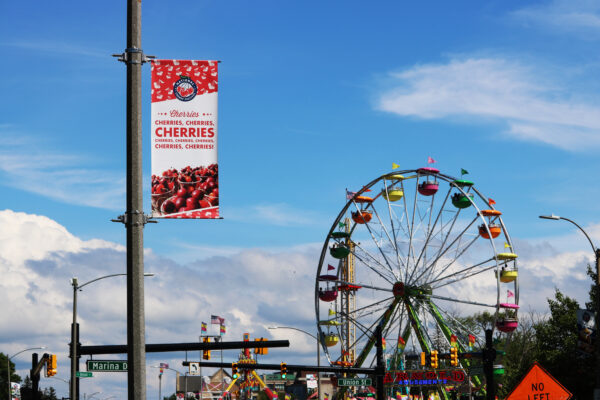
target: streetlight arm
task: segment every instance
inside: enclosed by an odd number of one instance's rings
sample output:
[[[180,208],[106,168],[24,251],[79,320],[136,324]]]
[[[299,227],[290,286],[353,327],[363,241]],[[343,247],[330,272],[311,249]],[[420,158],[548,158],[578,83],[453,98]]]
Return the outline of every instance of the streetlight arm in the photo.
[[[94,282],[107,278],[118,276],[125,276],[128,274],[124,273],[120,273],[116,274],[112,274],[100,277],[89,281],[83,284],[75,286],[77,287],[75,288],[79,290],[83,287]],[[144,276],[153,276],[156,274],[152,273],[144,273]]]
[[[181,375],[185,374],[175,369],[168,367],[152,366],[149,367],[154,368],[160,369],[160,368],[164,369],[168,369],[173,371]]]
[[[283,326],[277,326],[273,327],[268,327],[268,329],[289,329],[299,331],[308,335],[312,337],[316,340],[318,341],[318,338],[314,335],[301,329],[293,327]]]
[[[24,352],[32,350],[45,349],[46,349],[46,346],[42,346],[40,347],[34,347],[25,349],[18,352],[7,358],[9,359],[9,360],[18,355]]]
[[[589,236],[582,227],[572,220],[565,217],[560,217],[560,219],[562,219],[572,223],[573,224],[583,233],[589,242],[594,252],[596,252],[596,247]]]

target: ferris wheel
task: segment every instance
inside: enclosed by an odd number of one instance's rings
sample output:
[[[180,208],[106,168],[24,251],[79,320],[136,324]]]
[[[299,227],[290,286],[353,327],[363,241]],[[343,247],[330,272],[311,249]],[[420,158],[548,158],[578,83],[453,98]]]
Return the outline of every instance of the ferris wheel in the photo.
[[[319,262],[315,287],[316,320],[323,349],[332,365],[362,367],[374,366],[376,360],[375,331],[377,326],[382,327],[388,370],[404,369],[404,355],[410,353],[444,351],[457,346],[459,354],[469,352],[481,341],[480,335],[464,323],[463,317],[488,310],[494,317],[494,328],[501,332],[511,333],[518,326],[517,315],[519,297],[517,259],[510,237],[494,201],[477,190],[473,182],[448,176],[431,167],[412,170],[396,171],[385,174],[368,183],[356,192],[347,192],[347,202],[335,219],[324,243]],[[458,368],[465,368],[465,360]]]

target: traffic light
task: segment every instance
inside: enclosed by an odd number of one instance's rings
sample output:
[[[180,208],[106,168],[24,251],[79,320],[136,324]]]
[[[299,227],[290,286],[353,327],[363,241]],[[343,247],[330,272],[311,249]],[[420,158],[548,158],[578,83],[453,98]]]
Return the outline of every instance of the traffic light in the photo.
[[[238,368],[237,363],[232,363],[232,377],[233,379],[237,379],[239,377],[238,372]]]
[[[258,347],[254,349],[254,353],[256,354],[263,355],[267,355],[268,353],[268,348],[264,347]],[[255,338],[255,342],[267,341],[267,339],[265,338]]]
[[[285,363],[281,363],[280,368],[280,374],[282,379],[286,379],[287,369],[287,364]]]
[[[206,360],[210,360],[211,355],[210,354],[210,350],[203,350],[203,359]],[[208,337],[204,337],[203,340],[204,343],[210,343],[210,338]]]
[[[438,351],[436,350],[432,350],[431,353],[431,367],[434,368],[438,368],[439,366]]]
[[[420,364],[421,366],[425,366],[426,364],[426,354],[425,352],[421,352],[420,357]]]
[[[56,375],[57,371],[57,362],[56,355],[52,354],[50,354],[48,358],[46,360],[46,377],[50,377]]]
[[[450,361],[451,365],[456,367],[457,366],[459,365],[458,354],[458,348],[456,347],[451,347],[450,352]]]

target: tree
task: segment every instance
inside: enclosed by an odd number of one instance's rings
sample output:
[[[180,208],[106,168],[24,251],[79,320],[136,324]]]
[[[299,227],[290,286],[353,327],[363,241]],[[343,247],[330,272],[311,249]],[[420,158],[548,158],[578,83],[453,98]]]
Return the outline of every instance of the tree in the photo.
[[[57,400],[56,391],[53,387],[47,387],[49,388],[45,388],[41,396],[40,397],[41,400]]]
[[[8,398],[8,387],[7,376],[8,378],[7,364],[8,355],[0,352],[0,398]],[[8,366],[10,369],[10,374],[11,382],[21,382],[21,377],[15,373],[15,365],[11,360],[8,364]]]
[[[550,316],[548,320],[535,326],[537,350],[536,348],[537,361],[578,398],[583,399],[592,398],[593,394],[594,376],[594,358],[579,351],[577,347],[578,333],[576,322],[576,311],[580,308],[577,301],[566,296],[556,288],[555,299],[548,299],[550,310]]]
[[[543,321],[534,312],[520,313],[518,328],[510,336],[502,338],[499,343],[494,346],[505,352],[505,355],[497,359],[495,363],[504,365],[506,371],[505,375],[498,379],[498,396],[502,398],[509,394],[512,390],[521,380],[524,375],[529,369],[536,358],[537,344],[535,326]]]

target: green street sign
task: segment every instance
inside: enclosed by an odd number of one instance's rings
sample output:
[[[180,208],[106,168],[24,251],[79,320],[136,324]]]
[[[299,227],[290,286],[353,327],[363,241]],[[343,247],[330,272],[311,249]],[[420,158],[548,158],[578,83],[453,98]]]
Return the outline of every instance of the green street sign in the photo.
[[[368,386],[372,385],[372,381],[371,378],[339,378],[338,381],[338,386]]]
[[[76,373],[76,377],[83,378],[88,378],[93,377],[93,376],[92,372],[78,371]]]
[[[87,360],[87,370],[97,372],[127,372],[128,366],[127,360]]]

